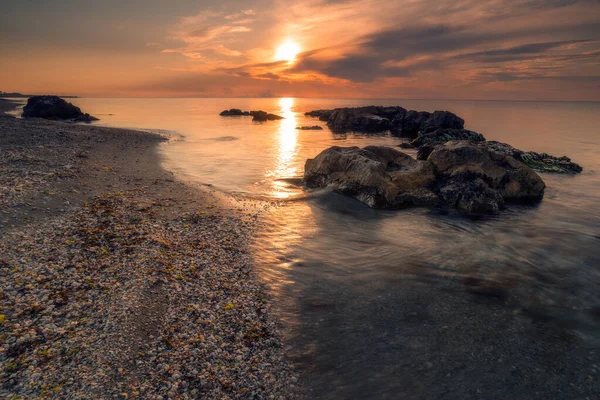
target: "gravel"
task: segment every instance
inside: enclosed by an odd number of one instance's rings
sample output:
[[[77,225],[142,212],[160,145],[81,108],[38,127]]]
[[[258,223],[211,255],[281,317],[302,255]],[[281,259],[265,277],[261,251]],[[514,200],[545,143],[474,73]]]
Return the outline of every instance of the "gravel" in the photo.
[[[165,138],[143,133],[47,122],[0,118],[1,170],[0,186],[0,310],[0,397],[17,399],[42,398],[119,398],[172,399],[294,398],[301,395],[298,379],[283,351],[278,325],[270,311],[270,298],[255,274],[247,245],[258,215],[229,209],[208,192],[181,184],[160,168],[154,147]],[[26,160],[20,167],[15,160]]]

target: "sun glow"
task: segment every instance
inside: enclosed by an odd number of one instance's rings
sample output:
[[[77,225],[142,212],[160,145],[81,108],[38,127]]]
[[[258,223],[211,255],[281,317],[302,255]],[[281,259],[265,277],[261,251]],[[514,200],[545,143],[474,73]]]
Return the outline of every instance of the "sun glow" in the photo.
[[[300,52],[301,50],[299,45],[288,39],[285,43],[281,44],[277,49],[276,56],[275,55],[276,60],[293,61]]]

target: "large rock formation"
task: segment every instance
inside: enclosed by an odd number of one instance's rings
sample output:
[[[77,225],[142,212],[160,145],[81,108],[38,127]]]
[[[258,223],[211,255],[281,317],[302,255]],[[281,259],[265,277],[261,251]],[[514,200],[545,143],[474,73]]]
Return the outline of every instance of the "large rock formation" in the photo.
[[[82,112],[81,109],[57,96],[34,96],[29,98],[27,103],[23,109],[22,117],[27,118],[41,118],[55,120],[65,120],[75,122],[91,122],[99,119]]]
[[[506,202],[530,202],[542,200],[545,187],[544,182],[533,170],[510,156],[491,151],[485,145],[464,141],[455,141],[436,147],[426,160],[416,160],[406,154],[388,147],[370,146],[361,149],[357,147],[331,147],[306,162],[303,183],[309,188],[328,188],[345,195],[355,198],[371,207],[380,208],[402,208],[410,206],[428,206],[443,205],[456,208],[470,215],[479,215],[500,211]]]
[[[305,113],[305,115],[316,117],[327,122],[328,126],[335,132],[342,132],[351,131],[372,133],[377,132],[383,132],[389,130],[395,135],[413,138],[417,137],[420,132],[427,133],[441,128],[458,129],[464,129],[464,121],[454,114],[447,111],[436,111],[432,113],[421,111],[408,111],[402,107],[394,106],[387,107],[379,106],[367,106],[352,108],[338,108],[331,110],[316,110]]]
[[[390,107],[369,106],[352,108],[338,108],[331,110],[315,110],[304,114],[315,117],[325,121],[332,131],[337,132],[353,131],[357,132],[374,133],[388,131],[393,135],[412,139],[411,144],[418,149],[418,160],[425,160],[436,147],[450,141],[461,140],[466,140],[474,142],[485,142],[486,138],[482,134],[464,129],[464,120],[451,112],[445,111],[435,111],[431,113],[422,111],[407,110],[401,107]],[[532,168],[542,172],[565,173],[578,173],[582,171],[582,167],[571,161],[567,156],[557,157],[543,153],[527,152],[513,148],[509,145],[497,142],[486,142],[489,149],[499,153],[511,156]]]

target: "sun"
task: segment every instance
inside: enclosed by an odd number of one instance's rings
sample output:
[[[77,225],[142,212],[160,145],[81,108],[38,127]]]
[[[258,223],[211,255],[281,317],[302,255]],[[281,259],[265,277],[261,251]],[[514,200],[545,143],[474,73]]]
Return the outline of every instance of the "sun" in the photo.
[[[286,42],[280,45],[277,49],[276,56],[276,60],[280,61],[281,60],[290,61],[294,60],[301,50],[299,46],[291,40],[287,40]]]

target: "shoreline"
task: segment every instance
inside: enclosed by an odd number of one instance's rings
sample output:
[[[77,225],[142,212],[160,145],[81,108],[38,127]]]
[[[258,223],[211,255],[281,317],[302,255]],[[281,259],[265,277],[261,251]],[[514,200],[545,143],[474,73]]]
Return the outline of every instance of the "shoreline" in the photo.
[[[248,248],[252,220],[227,207],[208,190],[201,190],[181,182],[161,167],[157,146],[167,139],[158,135],[121,129],[4,117],[0,121],[0,167],[0,266],[4,275],[0,287],[0,394],[20,398],[41,396],[83,398],[151,398],[296,397],[298,393],[290,363],[283,355],[281,337],[270,311],[268,292],[255,274]],[[15,108],[15,102],[0,112]]]
[[[0,117],[5,116],[7,111],[13,111],[21,104],[19,103],[14,101],[1,98],[0,99]]]

